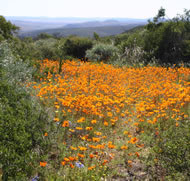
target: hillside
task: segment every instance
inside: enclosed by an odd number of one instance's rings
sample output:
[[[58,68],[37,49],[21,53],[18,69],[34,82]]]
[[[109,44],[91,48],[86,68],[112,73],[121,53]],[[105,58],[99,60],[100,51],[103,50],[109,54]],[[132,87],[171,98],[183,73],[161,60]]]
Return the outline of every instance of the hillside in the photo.
[[[137,26],[139,26],[139,24],[131,24],[122,26],[121,25],[115,26],[105,26],[93,27],[75,28],[61,28],[47,29],[39,30],[28,32],[20,33],[20,36],[24,37],[28,36],[35,37],[41,33],[46,33],[59,36],[67,36],[74,35],[84,37],[92,37],[94,32],[98,33],[101,37],[105,36],[109,36],[119,34],[133,28]]]
[[[143,25],[147,23],[147,19],[143,19],[123,18],[83,18],[67,17],[63,18],[37,17],[5,17],[12,23],[19,27],[20,27],[19,36],[23,37],[28,36],[30,36],[34,37],[41,33],[45,33],[54,34],[58,36],[64,36],[75,35],[85,37],[92,37],[94,32],[98,33],[101,37],[119,34],[137,26]]]

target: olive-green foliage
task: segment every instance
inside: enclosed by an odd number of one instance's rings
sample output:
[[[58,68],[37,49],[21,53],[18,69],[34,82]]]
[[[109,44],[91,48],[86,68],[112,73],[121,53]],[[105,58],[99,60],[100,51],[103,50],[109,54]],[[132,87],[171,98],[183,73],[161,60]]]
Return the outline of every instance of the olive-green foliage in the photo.
[[[117,57],[118,49],[113,45],[100,43],[95,45],[94,45],[92,49],[86,51],[86,57],[93,61],[100,61],[107,62],[111,59],[113,58],[113,59]]]
[[[190,11],[185,10],[183,15],[180,15],[170,20],[165,20],[165,11],[162,7],[158,12],[157,16],[153,18],[153,21],[149,21],[147,25],[143,28],[140,28],[135,31],[126,33],[122,35],[118,35],[115,39],[115,45],[120,49],[121,55],[125,53],[126,49],[135,49],[140,46],[145,53],[144,57],[146,64],[152,62],[153,59],[157,61],[160,65],[165,65],[180,64],[181,62],[188,63],[190,60]]]
[[[153,22],[150,21],[148,25],[146,27],[146,34],[144,40],[144,51],[148,51],[152,50],[154,56],[158,59],[159,59],[160,64],[176,64],[182,61],[186,62],[190,60],[189,47],[187,44],[189,44],[190,36],[189,25],[190,27],[190,11],[186,10],[184,15],[181,16],[165,22],[161,21],[159,16],[155,17]],[[163,13],[159,15],[164,15]]]
[[[19,31],[19,28],[11,23],[11,22],[6,20],[3,16],[0,16],[0,41],[4,39],[11,39],[18,29]]]
[[[171,126],[165,131],[160,132],[160,139],[158,138],[155,145],[155,149],[154,150],[159,161],[159,163],[165,170],[165,177],[174,180],[176,180],[184,178],[190,178],[190,130],[189,132],[190,126],[190,121],[188,120],[180,121],[179,127],[176,127],[174,123],[173,126]]]
[[[37,58],[41,60],[45,59],[56,60],[58,57],[57,52],[57,48],[56,46],[57,40],[53,38],[50,38],[46,39],[40,39],[34,42],[34,47],[36,48],[36,52],[35,57],[39,57]]]
[[[35,60],[39,58],[38,56],[37,58],[37,52],[40,50],[36,48],[38,47],[35,47],[34,43],[32,39],[33,38],[27,37],[29,38],[25,38],[21,40],[22,39],[16,38],[15,38],[10,41],[9,40],[9,45],[12,50],[12,52],[16,58],[17,57],[18,59],[22,59],[23,61],[30,62],[33,60]]]
[[[64,48],[63,46],[65,53],[65,55],[72,56],[72,57],[81,59],[85,58],[85,52],[89,49],[91,49],[93,45],[93,41],[91,39],[87,38],[74,37],[70,37],[68,38],[67,38],[64,44]]]
[[[31,81],[32,68],[21,60],[14,56],[7,42],[0,43],[0,167],[3,172],[3,180],[26,180],[36,171],[40,158],[44,155],[48,145],[44,140],[43,136],[47,122],[47,115],[43,109],[37,101],[31,95],[30,91],[24,86],[26,80]]]
[[[93,39],[97,41],[101,40],[100,39],[100,36],[95,32],[93,34]]]
[[[54,36],[47,33],[40,33],[35,39],[37,40],[41,39],[45,39],[54,38]]]
[[[46,124],[46,119],[40,106],[34,103],[30,95],[23,90],[16,91],[14,87],[10,85],[5,81],[0,80],[0,85],[0,141],[0,164],[2,165],[3,177],[6,180],[12,179],[17,180],[24,178],[30,177],[36,169],[40,158],[46,148],[46,144],[43,138],[44,129]]]
[[[116,35],[114,39],[114,45],[117,46],[122,44],[120,43],[127,41],[129,37],[129,34],[128,33],[124,33],[122,34]],[[124,48],[125,48],[125,47],[124,46]]]

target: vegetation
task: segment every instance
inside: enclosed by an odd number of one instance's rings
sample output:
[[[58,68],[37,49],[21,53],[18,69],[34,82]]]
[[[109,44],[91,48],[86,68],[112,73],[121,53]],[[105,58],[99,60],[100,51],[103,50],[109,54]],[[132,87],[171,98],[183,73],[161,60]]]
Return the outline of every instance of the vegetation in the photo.
[[[0,41],[2,41],[4,39],[8,39],[12,38],[14,33],[16,33],[17,30],[19,30],[19,27],[15,26],[16,25],[10,24],[12,23],[8,21],[7,23],[6,19],[2,16],[0,16]]]
[[[108,62],[112,57],[112,59],[117,58],[117,54],[118,52],[117,48],[112,45],[108,44],[98,43],[100,44],[95,44],[92,49],[86,51],[86,57],[90,59],[92,62],[92,60],[101,62],[99,61]]]
[[[40,159],[42,158],[46,150],[48,145],[46,140],[44,140],[43,135],[47,126],[47,115],[40,104],[30,94],[24,85],[27,81],[31,81],[32,68],[28,65],[20,60],[20,61],[14,57],[7,43],[3,42],[0,47],[0,115],[0,164],[3,173],[2,178],[4,180],[24,180],[34,175]]]
[[[108,26],[86,27],[63,28],[59,28],[47,29],[33,31],[31,32],[21,33],[20,36],[25,37],[29,36],[33,37],[37,37],[40,34],[45,32],[46,33],[51,35],[55,35],[59,37],[73,36],[88,37],[88,38],[90,37],[92,38],[94,34],[94,32],[98,33],[101,37],[109,36],[118,34],[131,29],[139,25],[137,24],[130,24],[128,25],[123,25],[125,26],[117,25]]]
[[[15,36],[16,27],[2,17],[0,23],[0,176],[4,181],[11,180],[108,180],[148,180],[189,180],[190,166],[190,136],[189,132],[190,124],[189,118],[190,112],[190,73],[189,69],[190,51],[190,11],[185,10],[184,14],[170,20],[165,20],[165,11],[162,7],[155,18],[146,25],[116,36],[102,37],[97,33],[93,32],[94,38],[83,38],[74,36],[66,37],[60,37],[43,33],[34,39],[30,37],[22,39]]]
[[[115,177],[119,179],[123,175],[122,170],[125,169],[125,178],[130,178],[128,174],[132,173],[134,179],[138,179],[140,173],[133,170],[137,165],[141,165],[139,169],[143,171],[143,178],[156,179],[164,177],[164,178],[185,179],[189,178],[189,154],[190,148],[188,143],[189,137],[189,95],[190,91],[189,86],[189,68],[170,68],[170,69],[159,67],[127,68],[126,67],[118,68],[111,65],[101,64],[84,63],[79,61],[67,61],[63,64],[61,73],[58,73],[59,63],[46,60],[42,60],[40,70],[42,74],[45,69],[54,70],[38,83],[33,82],[31,85],[36,91],[38,96],[44,103],[47,107],[54,107],[54,124],[59,126],[57,133],[48,132],[48,134],[55,138],[56,145],[53,153],[56,154],[54,160],[48,159],[46,161],[48,166],[44,168],[44,173],[48,179],[52,178],[74,180],[79,180],[88,179],[99,180],[105,177],[111,178]],[[54,173],[61,173],[58,175]]]

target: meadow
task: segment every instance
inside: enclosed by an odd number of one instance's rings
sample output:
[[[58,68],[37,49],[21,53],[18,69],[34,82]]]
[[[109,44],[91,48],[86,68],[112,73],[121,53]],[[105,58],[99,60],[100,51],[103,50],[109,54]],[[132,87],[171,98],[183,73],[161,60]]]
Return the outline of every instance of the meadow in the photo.
[[[93,38],[86,38],[74,36],[65,37],[58,33],[51,35],[43,32],[34,38],[30,37],[22,38],[17,36],[19,28],[0,15],[0,180],[6,181],[13,180],[24,181],[28,180],[39,181],[111,180],[160,180],[183,181],[190,180],[190,67],[189,61],[190,57],[190,10],[185,9],[183,14],[167,20],[165,10],[161,7],[157,15],[144,26],[135,28],[129,31],[115,36],[103,37],[93,30]]]
[[[47,121],[47,127],[43,137],[52,144],[47,153],[39,163],[39,167],[38,174],[42,180],[119,180],[131,179],[140,180],[147,179],[151,180],[158,179],[174,179],[186,180],[189,176],[189,168],[190,164],[188,159],[190,155],[189,150],[188,141],[190,137],[189,133],[190,87],[190,69],[185,67],[175,68],[153,67],[149,66],[137,68],[129,67],[119,67],[102,63],[96,63],[65,60],[61,66],[58,61],[45,60],[37,61],[40,72],[35,82],[30,82],[26,85],[32,88],[32,95],[38,98],[45,105],[51,121]]]

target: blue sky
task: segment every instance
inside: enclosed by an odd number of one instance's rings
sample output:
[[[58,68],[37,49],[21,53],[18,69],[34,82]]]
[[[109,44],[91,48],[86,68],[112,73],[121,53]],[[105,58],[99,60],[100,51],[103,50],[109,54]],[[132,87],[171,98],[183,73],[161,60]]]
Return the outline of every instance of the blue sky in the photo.
[[[7,16],[31,16],[35,17],[37,16],[60,17],[114,17],[137,18],[147,18],[154,17],[157,13],[161,6],[166,9],[166,14],[170,19],[178,14],[182,14],[184,9],[190,9],[190,0],[0,0],[0,15]]]

